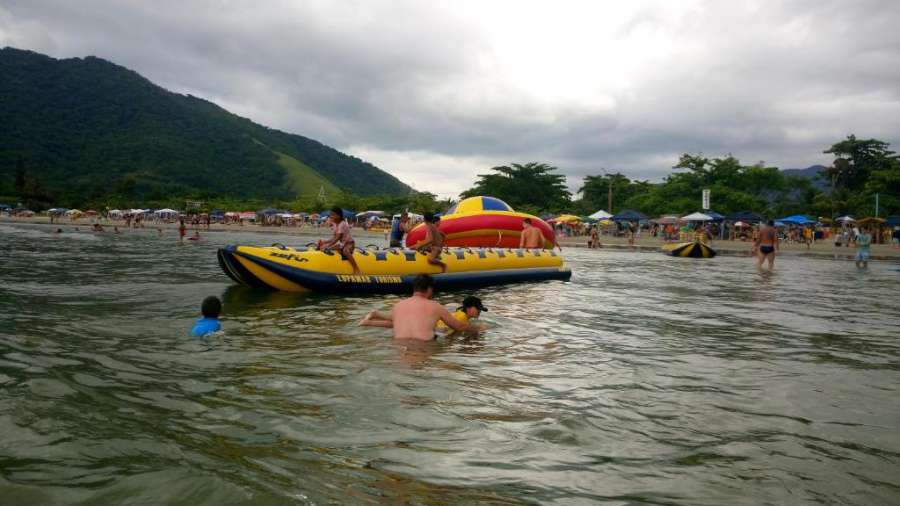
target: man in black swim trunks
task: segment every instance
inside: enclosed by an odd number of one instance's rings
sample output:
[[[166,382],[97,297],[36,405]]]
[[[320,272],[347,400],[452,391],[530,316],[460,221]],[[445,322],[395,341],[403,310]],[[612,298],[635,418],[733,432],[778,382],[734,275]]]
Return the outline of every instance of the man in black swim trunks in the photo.
[[[767,260],[769,271],[773,270],[774,266],[775,253],[778,249],[779,242],[777,232],[774,226],[774,222],[771,220],[760,228],[756,241],[754,243],[752,251],[757,254],[757,265],[758,269],[762,269],[763,263]]]

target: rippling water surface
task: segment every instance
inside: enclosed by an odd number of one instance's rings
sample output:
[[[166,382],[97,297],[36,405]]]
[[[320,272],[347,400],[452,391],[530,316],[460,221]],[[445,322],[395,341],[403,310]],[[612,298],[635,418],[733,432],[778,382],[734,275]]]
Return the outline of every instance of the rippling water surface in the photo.
[[[395,296],[341,297],[260,292],[233,285],[217,266],[214,249],[227,243],[306,243],[308,238],[230,232],[205,234],[202,242],[179,245],[172,230],[161,237],[151,230],[121,234],[51,233],[49,227],[0,224],[0,499],[3,504],[112,503],[224,504],[389,503],[592,504],[900,504],[900,266],[876,261],[861,273],[850,262],[780,257],[774,275],[759,274],[747,258],[675,259],[656,253],[566,250],[573,280],[478,290],[490,310],[482,319],[491,327],[483,336],[414,345],[395,344],[382,329],[361,329],[355,324],[369,309],[389,307]],[[223,335],[204,339],[186,337],[203,297],[212,293],[224,299]],[[461,294],[439,294],[438,300],[452,306]]]

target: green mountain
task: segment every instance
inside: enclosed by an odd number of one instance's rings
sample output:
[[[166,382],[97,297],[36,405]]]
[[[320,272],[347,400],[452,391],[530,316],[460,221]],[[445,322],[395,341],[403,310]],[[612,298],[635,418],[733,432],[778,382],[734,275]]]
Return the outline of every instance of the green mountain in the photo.
[[[0,195],[30,196],[64,205],[115,194],[138,201],[161,200],[178,196],[274,201],[317,195],[322,187],[328,196],[340,191],[362,196],[379,195],[404,195],[412,191],[407,185],[371,164],[338,151],[312,139],[271,129],[233,114],[206,100],[166,91],[135,72],[96,57],[57,59],[29,51],[4,47],[0,55]]]

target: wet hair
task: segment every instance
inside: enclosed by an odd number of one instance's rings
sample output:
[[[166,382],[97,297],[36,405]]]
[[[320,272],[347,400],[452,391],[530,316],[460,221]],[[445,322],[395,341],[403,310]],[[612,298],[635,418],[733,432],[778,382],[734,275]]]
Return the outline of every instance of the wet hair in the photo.
[[[423,214],[424,221],[427,223],[433,223],[435,222],[435,218],[434,214],[430,212],[427,212]]]
[[[205,298],[202,302],[201,307],[201,312],[204,317],[209,318],[218,318],[221,311],[221,302],[218,297],[214,296],[210,296]]]
[[[413,288],[415,292],[423,293],[428,291],[428,289],[433,288],[434,283],[433,279],[430,275],[424,274],[416,277],[413,282]]]
[[[523,223],[531,225],[531,219],[529,218],[524,218],[523,221]]]
[[[338,218],[339,221],[343,219],[343,210],[339,207],[336,206],[331,209],[331,212],[337,214]]]

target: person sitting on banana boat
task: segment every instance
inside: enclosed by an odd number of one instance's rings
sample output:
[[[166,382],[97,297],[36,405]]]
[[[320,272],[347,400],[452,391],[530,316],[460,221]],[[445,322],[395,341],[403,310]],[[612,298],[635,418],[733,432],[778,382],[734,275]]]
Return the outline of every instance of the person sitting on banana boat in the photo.
[[[446,272],[448,266],[438,259],[443,248],[445,238],[445,234],[439,229],[437,225],[441,217],[437,217],[432,213],[424,213],[424,219],[426,230],[426,235],[424,241],[416,246],[420,252],[427,255],[427,263],[440,267],[442,273]]]
[[[343,210],[339,207],[335,207],[331,209],[329,216],[334,233],[333,237],[329,240],[319,240],[317,244],[317,249],[320,250],[326,249],[336,245],[340,245],[338,249],[343,259],[347,260],[351,265],[354,274],[359,276],[360,272],[353,256],[355,248],[355,242],[350,233],[350,229],[349,225],[343,217]]]

